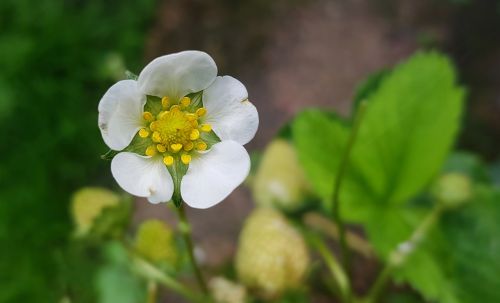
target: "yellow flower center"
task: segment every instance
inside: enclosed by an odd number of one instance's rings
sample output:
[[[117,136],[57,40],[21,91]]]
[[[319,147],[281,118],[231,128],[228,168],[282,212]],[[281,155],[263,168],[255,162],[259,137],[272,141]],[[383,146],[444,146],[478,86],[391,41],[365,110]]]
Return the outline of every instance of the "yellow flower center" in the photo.
[[[187,97],[182,98],[178,104],[170,104],[168,97],[162,97],[162,110],[155,116],[151,113],[147,111],[143,113],[143,117],[148,126],[139,130],[138,135],[143,138],[151,138],[152,144],[146,148],[145,154],[152,157],[158,153],[162,154],[165,165],[169,166],[173,164],[176,158],[186,165],[190,163],[192,158],[190,152],[194,150],[202,151],[206,149],[207,145],[200,137],[201,132],[209,132],[213,129],[210,124],[201,124],[200,118],[206,114],[206,109],[202,107],[192,112],[188,109],[191,103],[191,99]]]

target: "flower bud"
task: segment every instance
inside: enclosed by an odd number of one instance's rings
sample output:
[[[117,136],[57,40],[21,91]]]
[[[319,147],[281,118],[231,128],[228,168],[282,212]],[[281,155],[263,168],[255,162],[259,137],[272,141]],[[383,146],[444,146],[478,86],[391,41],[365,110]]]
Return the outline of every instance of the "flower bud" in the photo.
[[[282,294],[285,290],[299,287],[309,265],[309,257],[306,245],[301,235],[288,223],[283,215],[270,208],[261,208],[254,211],[246,221],[240,236],[238,249],[236,257],[236,269],[241,282],[250,288],[254,289],[265,298],[274,298]]]
[[[87,235],[93,225],[94,221],[101,215],[103,209],[107,208],[116,207],[120,201],[120,197],[115,193],[104,188],[92,187],[86,187],[88,188],[83,188],[76,192],[72,198],[71,213],[76,226],[76,235],[81,236]]]
[[[269,144],[264,153],[255,177],[253,191],[254,200],[261,206],[273,206],[284,210],[291,211],[295,210],[300,207],[305,197],[309,192],[309,186],[301,166],[300,166],[295,149],[290,143],[282,139],[277,139]]]
[[[454,208],[462,205],[470,199],[472,194],[472,186],[471,181],[469,177],[463,174],[459,173],[447,173],[439,178],[435,185],[434,184],[433,193],[436,199],[441,203],[447,207]]]
[[[212,296],[217,303],[246,303],[246,291],[245,287],[239,284],[226,279],[222,277],[215,277],[210,280],[209,286]]]
[[[135,247],[138,253],[150,261],[155,263],[159,263],[163,262],[173,266],[176,264],[178,256],[175,241],[174,233],[171,227],[159,220],[149,220],[144,222],[140,225],[135,238]]]

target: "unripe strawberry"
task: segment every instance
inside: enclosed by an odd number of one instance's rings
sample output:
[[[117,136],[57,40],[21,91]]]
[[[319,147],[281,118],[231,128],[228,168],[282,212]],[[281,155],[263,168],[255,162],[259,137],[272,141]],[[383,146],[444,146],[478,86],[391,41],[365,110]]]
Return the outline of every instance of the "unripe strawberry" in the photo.
[[[277,139],[269,144],[264,153],[256,174],[254,179],[253,194],[255,200],[261,206],[274,206],[286,210],[294,210],[300,207],[305,198],[310,192],[310,188],[305,176],[302,168],[299,163],[295,149],[290,143],[282,139]]]
[[[101,215],[102,211],[106,208],[116,207],[120,201],[119,195],[105,188],[92,187],[82,188],[73,195],[71,207],[71,213],[76,226],[76,236],[85,236],[91,229],[95,220]]]
[[[306,245],[301,235],[290,225],[282,214],[270,208],[261,208],[254,211],[246,221],[240,236],[236,260],[236,269],[241,282],[250,288],[255,290],[265,298],[277,297],[288,289],[295,289],[301,285],[310,261]]]
[[[173,267],[177,263],[178,255],[177,249],[175,243],[174,233],[171,227],[170,227],[165,223],[159,220],[147,220],[139,226],[135,239],[135,247],[138,253],[150,261],[156,263],[166,263]]]

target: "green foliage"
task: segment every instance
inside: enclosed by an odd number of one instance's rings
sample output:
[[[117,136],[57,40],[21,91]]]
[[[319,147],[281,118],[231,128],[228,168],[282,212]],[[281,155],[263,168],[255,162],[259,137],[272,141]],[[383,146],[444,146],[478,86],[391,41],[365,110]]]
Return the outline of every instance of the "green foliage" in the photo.
[[[363,223],[371,243],[379,256],[385,261],[397,247],[409,239],[415,229],[429,212],[430,196],[422,193],[428,189],[438,172],[464,174],[476,183],[473,197],[465,208],[445,214],[445,219],[428,236],[421,245],[395,273],[396,280],[409,283],[428,300],[446,303],[500,302],[498,277],[500,273],[499,250],[495,237],[500,231],[500,201],[499,190],[487,185],[491,179],[490,174],[477,157],[466,153],[454,153],[446,160],[455,139],[460,123],[464,90],[457,86],[453,68],[444,56],[431,52],[419,53],[390,71],[375,75],[362,85],[355,99],[368,101],[368,106],[355,144],[350,156],[349,165],[340,193],[342,216],[352,222]],[[330,204],[334,182],[350,131],[351,126],[337,117],[318,110],[308,110],[299,115],[292,125],[293,138],[298,150],[300,160],[317,194]]]
[[[495,244],[500,230],[500,190],[487,186],[479,186],[476,190],[474,199],[465,208],[445,214],[443,219],[424,242],[422,247],[409,259],[404,267],[395,274],[399,281],[407,281],[424,295],[427,299],[447,303],[499,302],[500,298],[498,276],[500,273],[500,262],[497,258],[500,254],[500,247]]]
[[[350,160],[348,173],[345,178],[341,192],[343,215],[353,221],[368,222],[372,214],[384,209],[396,208],[404,204],[422,190],[439,170],[454,141],[459,126],[463,95],[463,90],[456,86],[454,71],[449,61],[443,55],[432,53],[419,53],[382,77],[375,77],[379,85],[368,85],[376,90],[368,94],[365,84],[359,94],[367,97],[368,106]],[[299,156],[318,193],[323,199],[328,200],[332,193],[334,180],[349,130],[338,118],[331,118],[320,112],[306,112],[299,116],[293,126],[294,139],[297,145]]]
[[[71,230],[68,207],[70,194],[77,188],[87,184],[97,184],[105,182],[100,172],[106,171],[109,164],[99,159],[98,155],[105,151],[97,126],[97,106],[99,99],[111,83],[107,76],[99,72],[109,53],[119,53],[135,70],[141,65],[143,38],[146,23],[151,15],[154,0],[146,0],[134,2],[100,1],[5,0],[0,2],[0,99],[0,133],[3,143],[0,147],[2,158],[0,166],[0,176],[2,187],[0,194],[0,279],[2,283],[0,302],[58,302],[62,295],[62,283],[56,279],[56,256],[60,254]]]

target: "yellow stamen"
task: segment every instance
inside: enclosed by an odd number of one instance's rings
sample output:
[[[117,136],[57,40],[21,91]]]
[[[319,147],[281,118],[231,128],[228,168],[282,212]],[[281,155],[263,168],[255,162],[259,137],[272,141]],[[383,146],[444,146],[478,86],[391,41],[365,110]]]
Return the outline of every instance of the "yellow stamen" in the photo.
[[[161,100],[162,107],[165,109],[167,109],[169,105],[169,98],[166,96],[164,96]]]
[[[183,97],[180,102],[183,107],[188,107],[191,103],[191,99],[188,97]]]
[[[178,105],[173,105],[170,109],[170,111],[175,112],[180,112],[180,106]]]
[[[193,149],[194,147],[194,143],[192,142],[187,142],[184,146],[184,150],[187,151],[189,151]]]
[[[202,151],[206,150],[208,146],[207,145],[205,142],[201,141],[202,142],[198,142],[196,145],[196,149],[200,151]]]
[[[192,140],[196,140],[200,137],[200,133],[197,129],[193,129],[190,134],[190,139]]]
[[[157,151],[155,146],[153,145],[149,146],[148,146],[145,152],[146,155],[149,156],[153,156],[155,155]]]
[[[200,128],[201,131],[205,132],[209,132],[213,129],[212,128],[210,124],[202,124]]]
[[[145,138],[149,136],[150,132],[144,128],[142,128],[141,130],[140,128],[139,135],[141,138]]]
[[[145,120],[150,122],[154,120],[154,118],[153,114],[147,111],[143,113],[143,117]]]
[[[158,122],[154,121],[155,122],[151,122],[149,126],[149,128],[153,131],[157,130],[158,126]]]
[[[198,117],[196,114],[188,113],[190,114],[186,114],[187,119],[190,121],[195,121],[199,118]]]
[[[153,132],[152,137],[152,141],[158,143],[162,141],[162,139],[160,133],[158,131],[154,131],[156,132]]]
[[[166,148],[165,146],[161,144],[157,144],[157,146],[156,146],[158,151],[162,153],[166,152]]]
[[[163,159],[164,164],[168,166],[171,166],[173,164],[174,160],[175,159],[171,156],[165,156]]]
[[[170,146],[173,152],[175,153],[181,150],[183,146],[182,144],[178,143],[177,144],[173,144]]]
[[[160,120],[167,114],[168,114],[168,111],[162,111],[157,115],[157,119]]]
[[[206,114],[207,110],[205,108],[201,107],[202,108],[198,108],[196,111],[196,115],[200,117],[204,116]]]
[[[194,128],[198,127],[198,121],[196,120],[192,121],[191,120],[191,124]]]
[[[191,159],[191,155],[187,154],[182,154],[181,157],[182,164],[183,163],[186,165],[190,163],[192,158]]]

